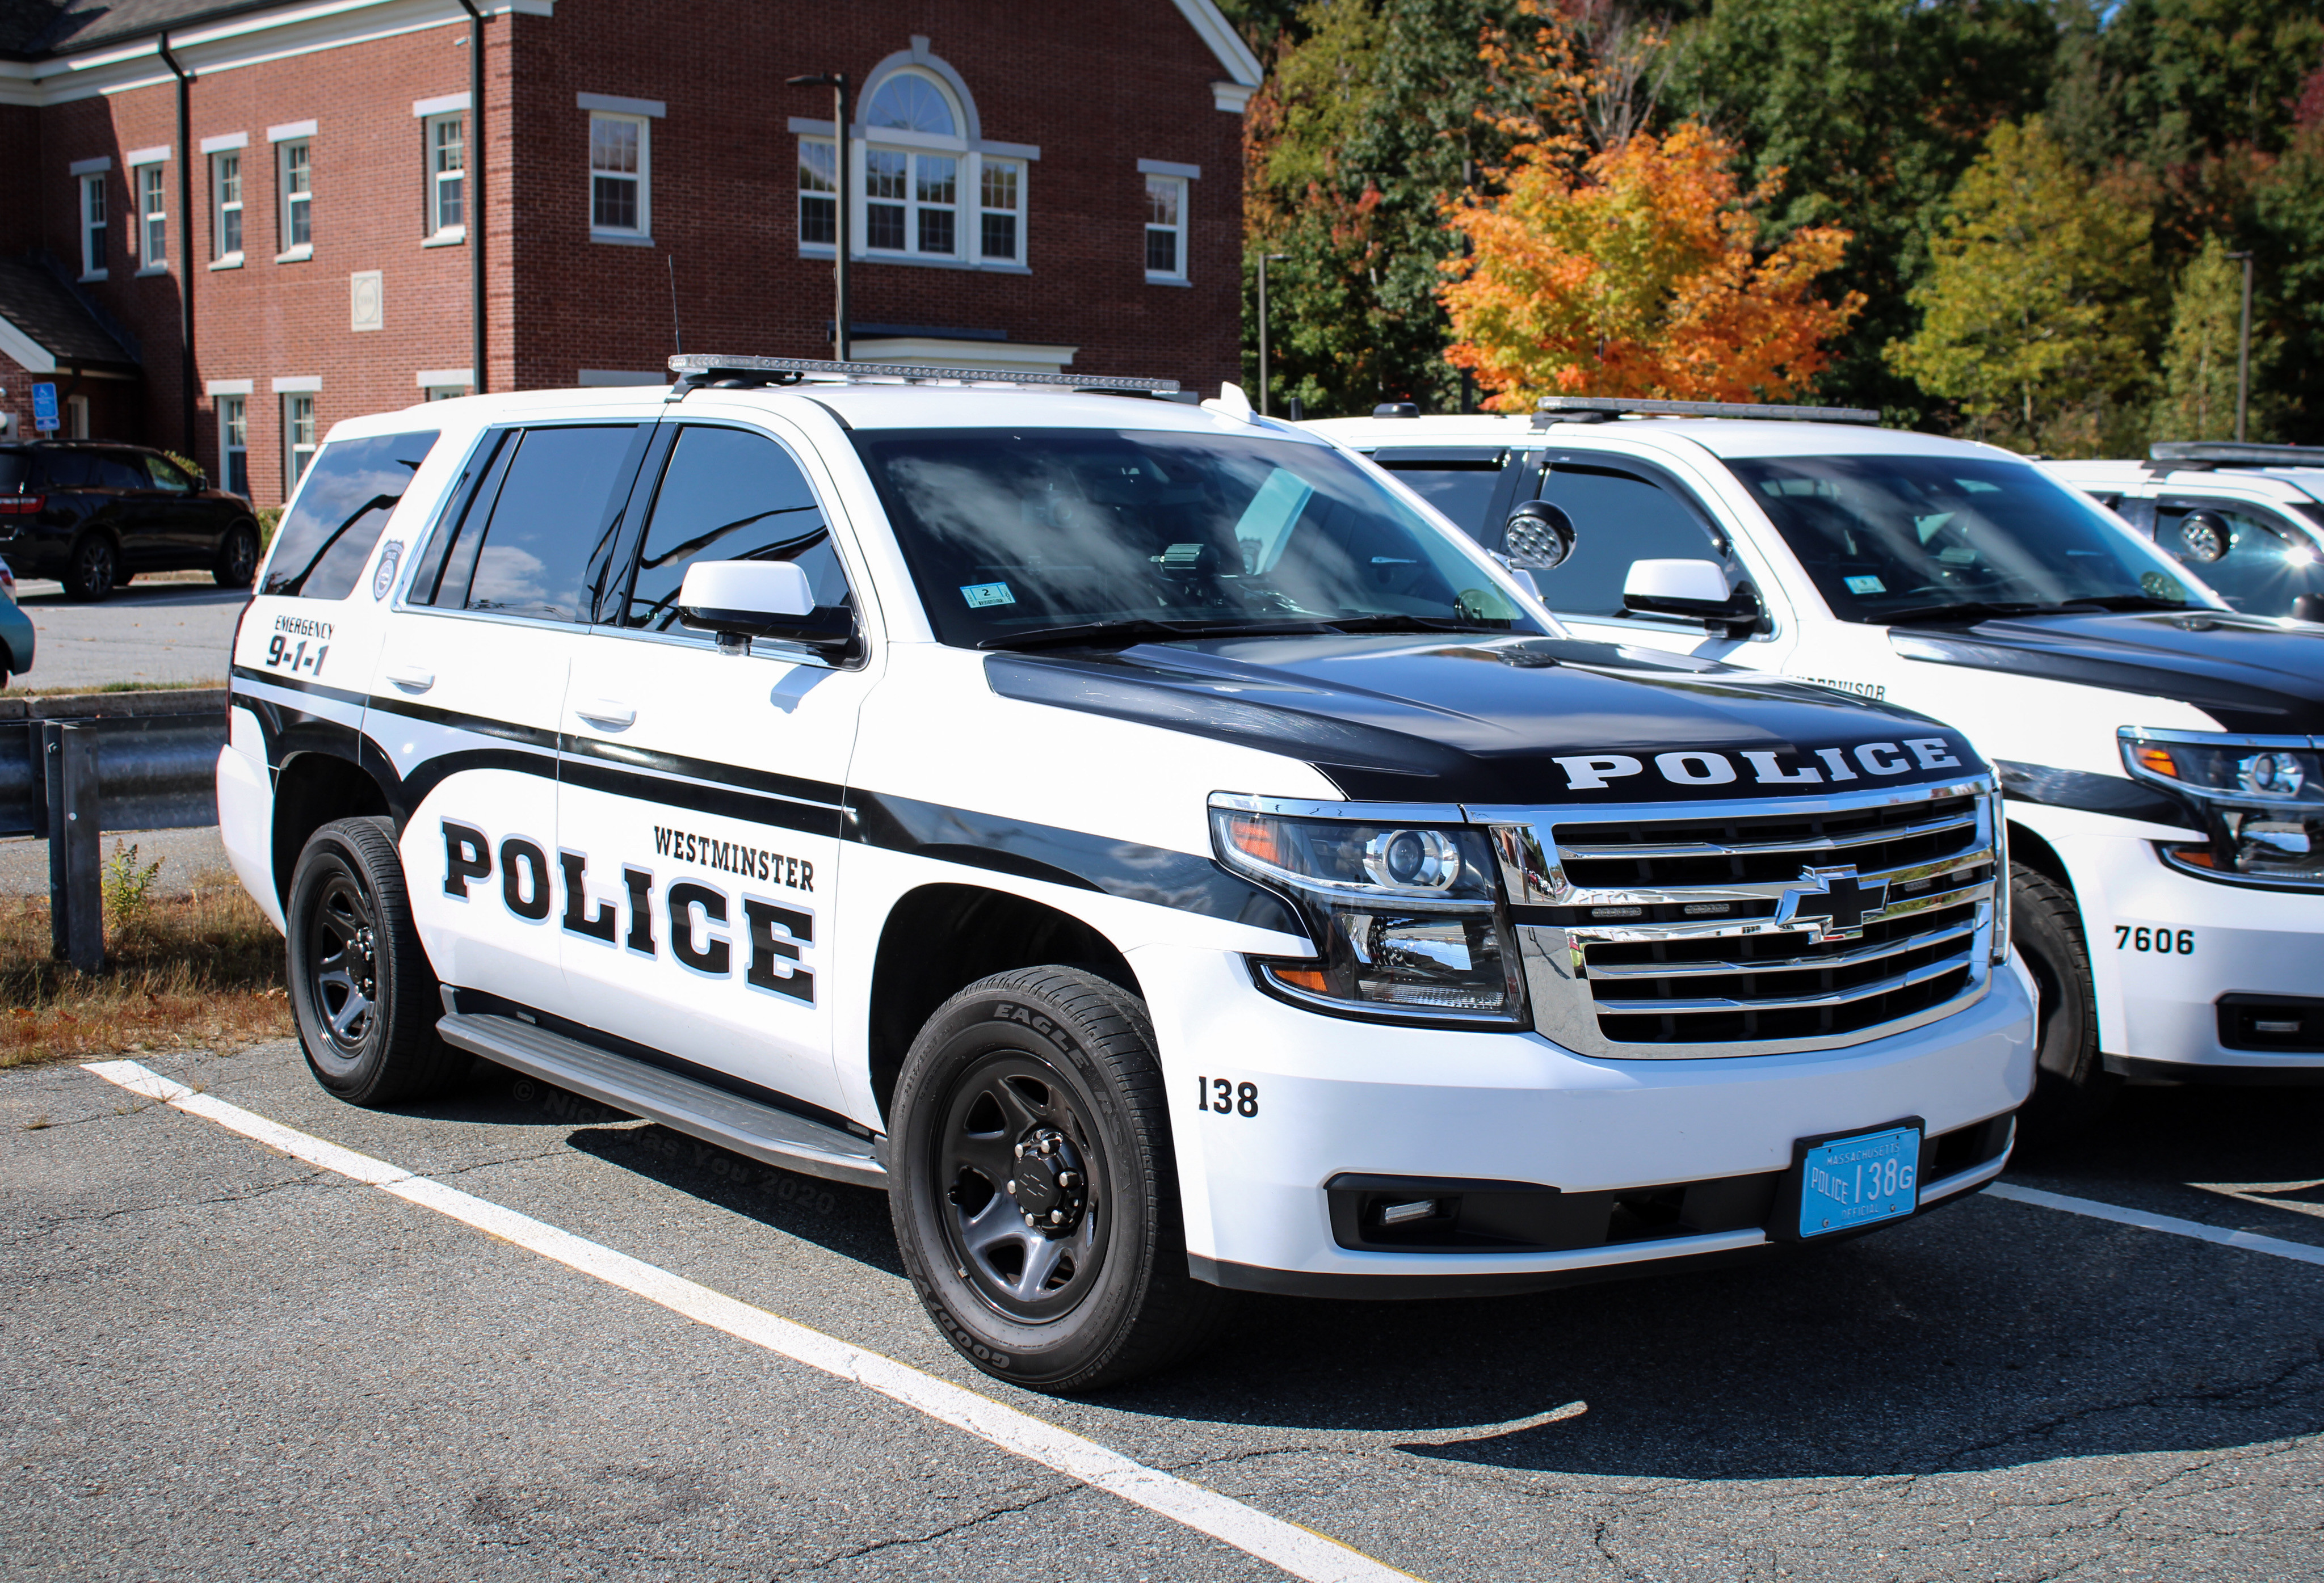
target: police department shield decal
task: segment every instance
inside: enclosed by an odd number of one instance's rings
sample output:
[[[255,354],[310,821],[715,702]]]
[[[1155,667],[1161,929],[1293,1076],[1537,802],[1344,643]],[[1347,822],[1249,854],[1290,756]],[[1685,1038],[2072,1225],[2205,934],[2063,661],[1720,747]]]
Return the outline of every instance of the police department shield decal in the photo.
[[[402,548],[401,541],[389,541],[383,548],[371,590],[375,601],[383,600],[391,588],[398,566]]]

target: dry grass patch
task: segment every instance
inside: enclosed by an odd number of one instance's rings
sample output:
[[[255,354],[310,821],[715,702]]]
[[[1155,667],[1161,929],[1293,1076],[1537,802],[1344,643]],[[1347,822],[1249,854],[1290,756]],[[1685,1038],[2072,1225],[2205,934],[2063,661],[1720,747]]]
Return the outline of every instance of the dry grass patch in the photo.
[[[281,938],[231,874],[198,875],[188,896],[165,897],[152,890],[157,864],[138,865],[134,850],[116,844],[105,876],[106,965],[97,975],[83,974],[51,959],[51,917],[46,897],[0,898],[0,1069],[53,1060],[87,1058],[143,1050],[195,1047],[217,1051],[290,1035],[293,1030],[284,985],[284,949]]]

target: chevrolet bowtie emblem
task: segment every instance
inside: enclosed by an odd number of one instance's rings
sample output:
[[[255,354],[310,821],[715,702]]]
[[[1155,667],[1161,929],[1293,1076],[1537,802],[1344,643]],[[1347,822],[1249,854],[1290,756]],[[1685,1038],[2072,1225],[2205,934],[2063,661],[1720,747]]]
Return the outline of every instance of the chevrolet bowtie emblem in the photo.
[[[1861,937],[1866,918],[1882,910],[1886,904],[1888,887],[1886,881],[1868,884],[1858,879],[1855,866],[1827,868],[1803,868],[1800,885],[1784,892],[1779,900],[1775,923],[1779,929],[1799,921],[1820,921],[1816,937],[1820,943]]]

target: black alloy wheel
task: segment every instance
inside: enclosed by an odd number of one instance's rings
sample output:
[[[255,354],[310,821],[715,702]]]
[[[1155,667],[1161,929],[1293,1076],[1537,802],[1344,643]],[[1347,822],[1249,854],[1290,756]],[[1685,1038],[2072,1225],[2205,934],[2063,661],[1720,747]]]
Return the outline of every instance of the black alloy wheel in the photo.
[[[227,530],[213,569],[214,580],[217,585],[234,588],[249,587],[254,580],[260,552],[257,530],[252,523],[239,521]]]
[[[1036,1324],[1066,1314],[1088,1294],[1104,1256],[1111,1204],[1091,1183],[1104,1180],[1105,1155],[1066,1080],[1052,1065],[1028,1052],[1001,1049],[982,1056],[955,1082],[945,1103],[944,1126],[935,1138],[934,1180],[944,1183],[949,1213],[943,1217],[947,1247],[982,1298],[1019,1323]]]
[[[118,580],[118,558],[112,539],[101,530],[86,534],[73,544],[62,580],[69,598],[78,602],[101,602],[113,591]]]
[[[1021,1385],[1051,1392],[1089,1391],[1169,1366],[1206,1343],[1229,1313],[1230,1295],[1189,1275],[1160,1069],[1144,1004],[1126,989],[1081,967],[1045,966],[992,975],[954,996],[927,1021],[906,1059],[892,1101],[890,1207],[906,1269],[932,1319],[954,1347],[981,1370]]]
[[[309,1070],[325,1089],[355,1104],[381,1105],[420,1098],[444,1087],[466,1065],[466,1057],[441,1043],[433,1030],[439,1006],[438,985],[415,931],[391,824],[380,818],[355,818],[327,824],[309,839],[294,872],[286,915],[290,1000]]]

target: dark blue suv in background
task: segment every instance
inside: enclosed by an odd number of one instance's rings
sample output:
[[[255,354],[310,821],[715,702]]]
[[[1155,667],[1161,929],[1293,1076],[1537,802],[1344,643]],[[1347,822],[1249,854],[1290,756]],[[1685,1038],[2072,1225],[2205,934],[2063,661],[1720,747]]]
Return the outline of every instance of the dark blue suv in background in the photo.
[[[0,555],[20,577],[55,577],[75,601],[97,601],[140,572],[209,570],[221,586],[244,587],[253,582],[262,546],[253,508],[247,500],[215,488],[159,450],[123,444],[90,441],[0,444]]]

